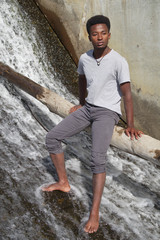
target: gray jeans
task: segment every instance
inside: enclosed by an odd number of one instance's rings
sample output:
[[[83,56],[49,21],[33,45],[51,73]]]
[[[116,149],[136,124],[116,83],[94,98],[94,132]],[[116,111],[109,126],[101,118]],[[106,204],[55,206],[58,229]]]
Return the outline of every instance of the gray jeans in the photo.
[[[106,171],[106,153],[110,144],[115,124],[117,124],[119,120],[119,115],[115,112],[111,110],[101,107],[99,107],[86,103],[83,107],[70,114],[55,127],[47,134],[46,139],[46,145],[49,152],[55,154],[64,152],[62,151],[61,141],[72,136],[77,133],[81,131],[91,124],[92,141],[91,160],[91,169],[93,173],[101,173]]]

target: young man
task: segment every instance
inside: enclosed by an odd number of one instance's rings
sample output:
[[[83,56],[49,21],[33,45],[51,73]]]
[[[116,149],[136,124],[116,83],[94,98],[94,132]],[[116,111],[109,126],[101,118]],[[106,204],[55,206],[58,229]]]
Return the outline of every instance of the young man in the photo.
[[[108,18],[102,15],[98,15],[89,19],[86,26],[89,35],[89,39],[92,43],[93,49],[84,54],[80,58],[78,67],[79,79],[79,84],[80,104],[74,107],[70,110],[71,114],[68,116],[47,134],[46,143],[49,152],[58,174],[59,181],[41,189],[44,191],[60,190],[66,192],[70,192],[70,187],[65,169],[64,156],[61,145],[61,141],[79,132],[91,124],[92,138],[91,165],[91,169],[93,173],[93,202],[89,218],[84,228],[85,232],[91,233],[96,232],[99,226],[99,209],[104,186],[105,183],[106,173],[105,165],[106,161],[105,156],[110,143],[113,132],[114,126],[118,123],[121,112],[120,108],[121,98],[123,95],[127,122],[127,127],[125,131],[128,137],[134,138],[138,138],[142,132],[138,131],[134,128],[133,115],[133,106],[130,85],[130,79],[128,65],[125,59],[107,45],[111,35],[110,30],[110,22]],[[87,89],[88,94],[85,99]]]

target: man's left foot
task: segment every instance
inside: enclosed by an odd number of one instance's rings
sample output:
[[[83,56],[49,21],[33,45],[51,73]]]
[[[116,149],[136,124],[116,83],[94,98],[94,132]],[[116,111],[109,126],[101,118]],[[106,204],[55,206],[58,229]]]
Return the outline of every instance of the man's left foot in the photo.
[[[99,215],[95,214],[97,215],[91,214],[90,215],[89,220],[87,222],[85,226],[84,231],[88,233],[92,233],[97,232],[97,231],[99,227]]]

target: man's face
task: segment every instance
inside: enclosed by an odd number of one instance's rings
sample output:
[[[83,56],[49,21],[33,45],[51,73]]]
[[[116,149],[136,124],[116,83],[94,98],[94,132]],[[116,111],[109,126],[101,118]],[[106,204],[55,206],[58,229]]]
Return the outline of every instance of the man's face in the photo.
[[[109,40],[111,35],[108,31],[108,29],[106,25],[107,24],[95,24],[90,27],[90,31],[89,40],[92,42],[94,49],[101,49],[106,48],[108,44],[108,40]]]

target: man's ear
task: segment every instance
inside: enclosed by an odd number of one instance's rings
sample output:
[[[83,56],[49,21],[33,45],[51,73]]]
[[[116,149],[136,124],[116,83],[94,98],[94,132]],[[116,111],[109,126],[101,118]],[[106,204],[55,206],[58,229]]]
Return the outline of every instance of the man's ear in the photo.
[[[89,41],[91,41],[91,38],[89,34],[88,37]]]
[[[109,32],[108,38],[110,39],[111,37],[111,33]]]

